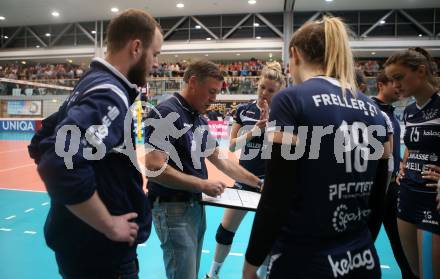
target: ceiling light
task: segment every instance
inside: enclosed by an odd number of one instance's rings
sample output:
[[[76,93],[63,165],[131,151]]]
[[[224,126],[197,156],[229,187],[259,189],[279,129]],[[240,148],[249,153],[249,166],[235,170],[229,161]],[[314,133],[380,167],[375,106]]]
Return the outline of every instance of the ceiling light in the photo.
[[[272,58],[273,54],[271,53],[269,53],[269,57]]]
[[[257,40],[261,39],[261,36],[257,36],[256,39],[259,39]]]
[[[254,27],[259,27],[260,25],[260,24],[256,22],[252,25],[254,25]]]
[[[0,20],[5,20],[6,18],[4,16],[0,16]]]
[[[97,31],[93,30],[92,29],[91,34],[96,34],[96,32]]]
[[[119,9],[116,7],[112,7],[111,10],[111,12],[115,13],[119,12]]]
[[[209,41],[212,39],[209,37],[207,38],[205,39]]]
[[[8,36],[3,36],[4,39],[8,39]]]
[[[200,25],[196,25],[195,28],[197,29],[201,29],[201,26]]]
[[[21,64],[25,65],[26,63],[26,61],[21,61]]]
[[[371,52],[372,55],[375,55],[377,53],[375,52]]]
[[[417,36],[421,37],[424,35],[420,34]]]
[[[248,3],[248,4],[252,5],[256,4],[256,0],[249,0]]]
[[[36,48],[40,48],[40,46],[38,45],[36,45]]]
[[[54,103],[57,103],[57,100],[55,99],[50,100]]]
[[[70,59],[67,59],[68,64],[69,63],[72,63],[74,61]]]
[[[46,33],[45,35],[46,37],[50,37],[52,35],[50,33]]]
[[[179,3],[175,5],[177,6],[175,7],[180,8],[184,8],[184,4],[183,3]]]
[[[381,24],[385,24],[387,22],[385,20],[381,20],[380,23]]]
[[[51,16],[58,17],[60,16],[59,12],[55,11],[54,10],[51,14],[53,15]]]
[[[327,2],[333,2],[333,0],[324,0]]]

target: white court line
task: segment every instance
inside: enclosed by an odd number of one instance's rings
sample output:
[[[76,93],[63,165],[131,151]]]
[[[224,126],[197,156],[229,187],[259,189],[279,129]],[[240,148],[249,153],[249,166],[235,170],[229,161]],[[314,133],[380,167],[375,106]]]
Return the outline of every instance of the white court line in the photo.
[[[387,265],[381,265],[380,267],[383,269],[390,269],[391,267]]]
[[[42,206],[46,206],[50,203],[49,202],[45,202],[40,205]]]
[[[46,191],[32,190],[19,189],[9,188],[2,188],[2,186],[0,186],[0,190],[14,191],[29,192],[45,193],[47,193]]]
[[[30,208],[24,211],[26,213],[30,212],[34,210],[34,208]]]
[[[211,252],[208,250],[202,250],[202,253],[209,254]]]
[[[16,217],[16,215],[11,215],[13,216],[6,217],[5,220],[10,220]]]
[[[35,234],[38,232],[32,231],[24,231],[25,234]]]
[[[234,256],[243,256],[243,253],[231,253],[233,252],[229,253],[229,255]]]
[[[0,169],[0,173],[9,171],[17,169],[29,167],[31,166],[35,166],[35,164],[24,164],[26,165],[22,165],[17,167],[8,168],[4,169]]]
[[[12,229],[4,228],[0,228],[0,232],[1,231],[9,232],[13,230]]]
[[[13,149],[6,151],[4,151],[0,152],[0,156],[1,154],[10,153],[22,151],[26,151],[28,149],[24,148],[20,148],[22,149]]]

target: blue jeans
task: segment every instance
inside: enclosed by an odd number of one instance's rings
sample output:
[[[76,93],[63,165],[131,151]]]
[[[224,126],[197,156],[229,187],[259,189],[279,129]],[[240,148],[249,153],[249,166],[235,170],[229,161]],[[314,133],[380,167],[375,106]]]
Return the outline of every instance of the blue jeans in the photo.
[[[152,210],[154,227],[161,243],[166,273],[168,279],[194,279],[198,278],[203,241],[204,234],[206,230],[206,219],[204,207],[195,201],[183,202],[161,202],[155,201]]]

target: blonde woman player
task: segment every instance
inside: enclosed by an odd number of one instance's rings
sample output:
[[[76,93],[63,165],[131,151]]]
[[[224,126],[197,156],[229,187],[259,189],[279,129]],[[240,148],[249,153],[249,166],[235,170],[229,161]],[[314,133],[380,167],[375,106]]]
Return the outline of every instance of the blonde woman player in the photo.
[[[232,152],[241,148],[242,152],[240,162],[242,166],[255,175],[263,179],[265,168],[265,162],[261,157],[261,151],[263,147],[264,134],[263,134],[268,118],[268,108],[274,95],[284,87],[285,81],[281,66],[278,62],[274,62],[266,64],[262,71],[258,85],[257,93],[258,99],[246,104],[239,106],[232,126],[230,148]],[[216,236],[217,244],[214,259],[212,263],[210,271],[205,278],[218,278],[220,270],[226,258],[230,251],[234,236],[247,211],[234,209],[225,209],[222,221],[218,228]],[[243,190],[260,192],[260,189],[247,185],[236,182],[234,187]],[[242,156],[254,158],[247,160]],[[264,274],[264,267],[262,271]]]
[[[244,279],[257,279],[257,270],[269,253],[271,254],[267,278],[274,279],[342,278],[371,279],[381,278],[380,263],[368,226],[369,216],[375,214],[382,207],[387,180],[388,176],[388,159],[390,151],[385,118],[373,101],[358,90],[355,81],[354,65],[345,25],[337,18],[326,17],[321,21],[308,22],[295,32],[289,44],[289,62],[290,72],[295,82],[295,86],[281,91],[273,98],[269,118],[279,129],[265,131],[273,136],[271,158],[267,161],[264,187],[255,217],[247,251],[243,274]],[[296,154],[304,149],[303,155]]]

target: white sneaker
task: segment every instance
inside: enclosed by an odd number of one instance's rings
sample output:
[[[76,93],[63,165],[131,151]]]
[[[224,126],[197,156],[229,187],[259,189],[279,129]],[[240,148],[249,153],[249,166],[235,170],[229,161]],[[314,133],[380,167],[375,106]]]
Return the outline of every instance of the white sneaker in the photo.
[[[212,276],[214,277],[210,277],[207,273],[204,278],[205,279],[219,279],[219,276],[217,275]]]

